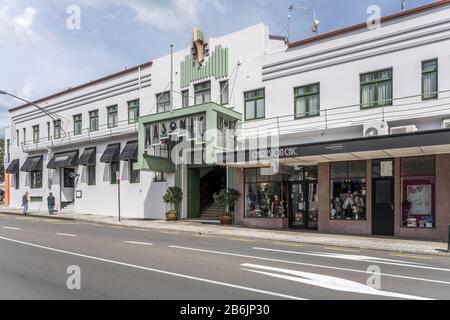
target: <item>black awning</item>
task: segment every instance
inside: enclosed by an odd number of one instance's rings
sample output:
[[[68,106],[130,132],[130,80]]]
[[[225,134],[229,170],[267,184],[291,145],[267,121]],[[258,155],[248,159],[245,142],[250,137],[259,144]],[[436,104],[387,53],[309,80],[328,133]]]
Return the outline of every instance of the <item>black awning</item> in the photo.
[[[79,152],[77,149],[76,151],[72,151],[59,153],[54,154],[53,156],[48,163],[47,167],[48,169],[52,169],[76,167],[78,164],[78,158]]]
[[[115,162],[119,162],[120,160],[120,147],[121,147],[120,143],[118,144],[114,144],[108,145],[103,154],[100,160],[100,162],[105,163]]]
[[[43,156],[39,156],[37,157],[33,157],[27,158],[25,162],[21,168],[22,173],[23,172],[42,171],[43,169]]]
[[[82,166],[95,165],[96,163],[96,148],[86,148],[83,153],[80,157],[78,161],[78,164]]]
[[[120,155],[120,160],[125,161],[133,160],[137,160],[138,156],[138,141],[134,141],[132,142],[128,142]]]
[[[20,160],[18,159],[16,159],[11,162],[6,170],[6,173],[10,174],[14,174],[19,173],[20,169]]]

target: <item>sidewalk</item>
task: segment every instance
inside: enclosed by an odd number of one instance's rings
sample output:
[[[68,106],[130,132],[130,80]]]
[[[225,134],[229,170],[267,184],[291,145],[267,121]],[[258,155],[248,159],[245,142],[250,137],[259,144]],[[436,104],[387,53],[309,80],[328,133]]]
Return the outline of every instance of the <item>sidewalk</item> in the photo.
[[[447,252],[447,243],[441,242],[424,241],[397,239],[325,234],[321,233],[290,231],[278,231],[246,228],[238,226],[225,226],[205,224],[190,221],[176,222],[137,220],[122,220],[120,223],[116,217],[111,217],[96,215],[86,215],[74,213],[69,213],[59,214],[55,216],[49,216],[47,212],[32,212],[29,216],[33,217],[79,221],[147,229],[151,229],[194,233],[206,235],[245,238],[249,238],[255,240],[266,240],[319,245],[334,246],[363,249],[383,250],[403,253],[426,254],[448,256],[450,257],[450,253]],[[20,215],[22,211],[7,208],[0,206],[0,214]]]

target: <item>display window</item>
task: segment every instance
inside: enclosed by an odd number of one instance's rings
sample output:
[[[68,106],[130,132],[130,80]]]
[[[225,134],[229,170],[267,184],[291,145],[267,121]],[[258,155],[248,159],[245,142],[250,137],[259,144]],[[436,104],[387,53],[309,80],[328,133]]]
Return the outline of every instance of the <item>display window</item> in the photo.
[[[402,184],[402,226],[409,228],[435,228],[435,157],[427,157],[405,158],[401,160]]]
[[[261,169],[245,169],[245,218],[287,218],[287,207],[288,199],[287,185],[288,177],[282,174],[267,176],[261,175]]]
[[[330,173],[330,219],[335,220],[366,220],[366,208],[367,204],[366,199],[367,192],[366,167],[366,161],[355,161],[353,162],[346,162],[332,163]]]

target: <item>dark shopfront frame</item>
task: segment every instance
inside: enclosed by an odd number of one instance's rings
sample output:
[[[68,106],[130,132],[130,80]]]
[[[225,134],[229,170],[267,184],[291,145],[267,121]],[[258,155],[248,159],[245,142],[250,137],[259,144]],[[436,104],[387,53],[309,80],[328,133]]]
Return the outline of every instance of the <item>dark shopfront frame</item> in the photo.
[[[320,197],[318,196],[319,191],[318,168],[317,166],[303,166],[300,170],[296,170],[294,175],[290,177],[289,186],[289,192],[288,211],[289,227],[290,229],[309,230],[318,230],[319,208]],[[303,225],[295,225],[294,222],[295,215],[294,204],[295,202],[293,198],[294,194],[293,189],[295,185],[300,185],[303,190],[303,209],[299,209],[299,211],[303,211]],[[315,184],[316,191],[318,199],[317,204],[315,225],[311,224],[309,219],[311,206],[310,199],[310,185]],[[315,167],[315,176],[311,177],[310,170]]]
[[[318,228],[318,209],[320,197],[317,202],[317,208],[316,225],[311,225],[308,221],[310,205],[308,200],[309,198],[309,186],[311,183],[316,184],[317,193],[319,192],[318,173],[318,167],[314,166],[301,167],[301,172],[302,179],[299,178],[300,171],[296,170],[293,174],[289,174],[280,172],[281,180],[273,180],[268,176],[259,175],[259,171],[262,167],[254,168],[248,168],[243,171],[243,203],[244,207],[243,212],[243,220],[244,224],[251,221],[261,227],[265,226],[269,228],[282,229],[317,230]],[[266,184],[279,184],[280,196],[284,203],[284,217],[269,217],[263,216],[259,217],[253,216],[249,216],[247,211],[249,203],[247,198],[249,185],[253,185]],[[303,226],[294,226],[293,221],[294,215],[292,193],[292,187],[297,184],[301,184],[305,191],[304,194],[304,215],[303,217],[305,222]],[[255,170],[256,180],[252,181],[248,177],[248,170]],[[316,168],[312,178],[307,177],[308,168]],[[268,177],[265,179],[257,179],[258,176],[263,177]]]

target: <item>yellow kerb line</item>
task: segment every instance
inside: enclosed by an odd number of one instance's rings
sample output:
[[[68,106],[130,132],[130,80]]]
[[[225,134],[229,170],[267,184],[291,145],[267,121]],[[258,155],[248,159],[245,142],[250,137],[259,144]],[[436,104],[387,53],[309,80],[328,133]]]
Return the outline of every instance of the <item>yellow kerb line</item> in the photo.
[[[278,242],[272,242],[273,244],[278,245],[287,246],[298,247],[302,247],[305,245],[301,244],[290,243]]]
[[[253,242],[255,241],[251,239],[235,238],[227,238],[230,240],[235,241],[249,242]]]
[[[403,254],[390,254],[390,256],[398,257],[409,258],[416,259],[429,260],[433,260],[433,258],[431,257],[419,256]]]
[[[334,247],[325,247],[325,249],[330,250],[336,251],[353,252],[359,253],[362,251],[354,249],[349,249]]]

